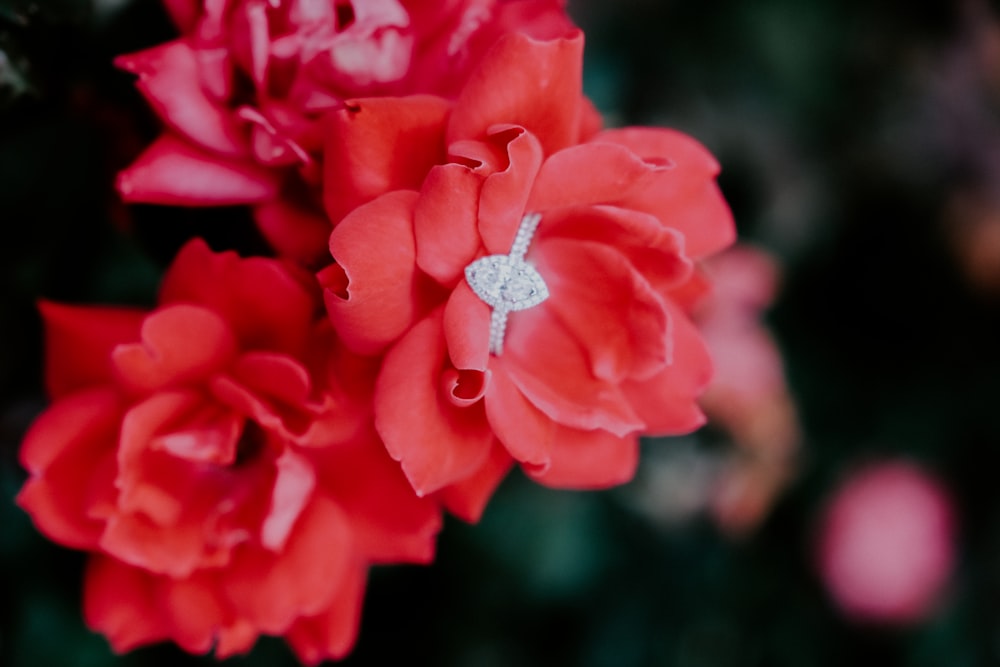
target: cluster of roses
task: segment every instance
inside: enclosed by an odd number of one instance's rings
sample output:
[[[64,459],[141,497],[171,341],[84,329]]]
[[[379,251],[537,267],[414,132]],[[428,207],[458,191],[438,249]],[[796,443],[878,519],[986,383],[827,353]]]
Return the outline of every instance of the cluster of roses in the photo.
[[[698,143],[675,131],[640,128],[605,130],[581,90],[583,39],[557,0],[165,0],[182,34],[177,40],[119,59],[165,124],[164,133],[119,177],[118,188],[127,201],[182,205],[248,205],[276,256],[243,258],[191,240],[165,274],[153,312],[44,303],[48,386],[53,402],[26,435],[21,457],[31,476],[17,499],[43,532],[60,543],[92,552],[85,583],[86,620],[119,650],[169,638],[191,652],[246,652],[261,633],[283,636],[306,664],[347,654],[356,636],[367,569],[374,564],[430,561],[443,511],[476,522],[496,486],[515,463],[540,484],[577,489],[609,487],[633,477],[640,435],[687,433],[704,421],[696,400],[711,376],[710,359],[686,311],[706,286],[697,261],[732,243],[734,225],[715,183],[718,165]]]

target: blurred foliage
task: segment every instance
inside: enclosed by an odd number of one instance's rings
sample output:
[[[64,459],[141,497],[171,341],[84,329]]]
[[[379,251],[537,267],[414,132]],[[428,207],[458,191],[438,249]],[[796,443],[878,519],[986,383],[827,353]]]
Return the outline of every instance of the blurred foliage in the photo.
[[[703,516],[666,524],[637,509],[633,488],[586,494],[544,490],[515,475],[504,484],[479,526],[448,523],[433,567],[380,568],[372,576],[359,645],[345,665],[820,667],[849,664],[978,666],[1000,664],[1000,285],[969,268],[973,251],[1000,262],[983,235],[962,241],[1000,210],[1000,100],[997,8],[974,2],[909,3],[902,0],[716,0],[700,3],[659,0],[571,0],[571,10],[587,32],[586,87],[610,123],[676,126],[706,142],[724,166],[721,181],[744,238],[772,251],[785,263],[784,290],[769,320],[781,344],[807,436],[798,478],[761,527],[738,540],[724,535]],[[253,252],[262,249],[243,210],[189,211],[120,205],[112,189],[113,177],[158,131],[127,76],[112,69],[112,56],[164,41],[173,33],[163,12],[153,0],[2,0],[0,8],[0,208],[7,236],[0,248],[0,587],[0,665],[210,665],[215,661],[159,645],[116,658],[82,623],[79,595],[83,556],[45,542],[11,501],[25,475],[16,462],[18,440],[45,402],[41,386],[41,338],[34,302],[38,297],[76,302],[151,303],[162,268],[188,236],[203,235],[215,246]],[[937,616],[909,630],[853,625],[834,610],[814,572],[812,553],[818,511],[835,482],[857,462],[892,454],[916,458],[947,482],[961,516],[958,572]],[[278,640],[266,640],[232,665],[292,665],[291,655]],[[648,442],[646,454],[679,444]]]

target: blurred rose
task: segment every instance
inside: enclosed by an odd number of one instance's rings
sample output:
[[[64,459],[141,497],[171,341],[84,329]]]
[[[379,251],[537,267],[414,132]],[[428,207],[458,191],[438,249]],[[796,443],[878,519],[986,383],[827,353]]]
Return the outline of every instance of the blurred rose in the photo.
[[[739,451],[730,456],[722,468],[712,503],[713,512],[726,529],[739,533],[752,528],[765,516],[778,494],[788,481],[801,436],[794,403],[787,386],[780,352],[769,329],[762,320],[763,312],[772,304],[777,291],[779,271],[776,261],[764,251],[747,245],[740,245],[704,262],[704,271],[711,281],[711,291],[700,300],[694,311],[695,321],[712,354],[716,373],[701,402],[711,422],[729,434]]]
[[[905,461],[890,461],[870,465],[855,473],[834,493],[821,524],[818,554],[820,573],[832,597],[846,614],[857,619],[902,624],[917,622],[929,616],[940,598],[954,565],[954,515],[951,501],[936,479],[913,464]]]
[[[93,552],[86,578],[84,606],[88,623],[119,651],[170,638],[192,653],[214,649],[219,657],[248,650],[260,633],[284,636],[305,663],[344,655],[354,643],[368,564],[379,562],[430,560],[441,517],[432,503],[416,498],[372,429],[370,399],[375,367],[340,348],[326,322],[317,320],[318,296],[293,272],[272,260],[214,253],[198,240],[182,249],[164,280],[157,309],[147,313],[135,310],[42,304],[47,337],[47,383],[54,403],[29,429],[20,456],[31,475],[17,499],[43,533],[61,544]]]
[[[355,97],[430,93],[450,97],[460,89],[469,72],[502,34],[518,31],[546,40],[574,30],[560,0],[452,0],[431,3],[406,0],[169,0],[166,4],[183,34],[176,40],[117,59],[118,66],[139,76],[138,87],[169,129],[120,175],[118,189],[127,201],[179,205],[255,204],[259,228],[279,253],[310,264],[322,257],[330,223],[322,217],[317,189],[323,150],[322,116]]]

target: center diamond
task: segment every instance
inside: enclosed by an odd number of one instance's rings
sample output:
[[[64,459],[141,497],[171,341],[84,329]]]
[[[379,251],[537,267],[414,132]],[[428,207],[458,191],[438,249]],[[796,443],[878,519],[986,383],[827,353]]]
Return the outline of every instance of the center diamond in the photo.
[[[525,215],[521,222],[509,255],[492,255],[480,258],[465,267],[466,280],[475,294],[492,308],[490,334],[490,351],[495,354],[501,354],[508,313],[523,310],[540,304],[549,297],[549,290],[542,277],[535,268],[526,262],[524,258],[530,242],[541,219],[541,214],[534,213]]]
[[[486,303],[495,309],[510,312],[523,310],[539,304],[546,300],[549,295],[548,288],[538,271],[522,259],[504,255],[491,255],[479,259],[465,268],[466,278],[474,293]]]

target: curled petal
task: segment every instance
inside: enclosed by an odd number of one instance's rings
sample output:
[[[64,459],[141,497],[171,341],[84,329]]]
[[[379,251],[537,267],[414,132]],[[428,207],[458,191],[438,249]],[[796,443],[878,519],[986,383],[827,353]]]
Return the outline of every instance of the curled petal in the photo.
[[[439,309],[420,322],[388,351],[376,385],[375,404],[376,426],[391,456],[401,462],[403,470],[418,495],[426,495],[465,478],[478,469],[487,458],[494,438],[485,418],[481,402],[465,407],[457,407],[441,389],[441,374],[447,362],[443,332],[442,313]]]
[[[416,266],[413,230],[413,211],[418,196],[416,192],[402,191],[388,194],[356,210],[336,227],[330,237],[330,250],[337,263],[322,272],[319,278],[325,289],[325,300],[331,321],[346,345],[355,352],[366,354],[379,352],[408,329],[419,315],[418,270]]]
[[[324,204],[329,218],[335,225],[346,215],[359,206],[393,190],[418,189],[432,166],[444,163],[444,123],[450,108],[450,104],[441,98],[419,95],[402,98],[371,98],[346,102],[342,110],[329,114],[325,149]]]
[[[77,390],[97,384],[110,383],[112,379],[111,352],[117,345],[138,340],[144,315],[143,311],[121,308],[84,307],[41,301],[38,305],[45,327],[46,388],[52,398],[58,398]]]
[[[610,143],[624,147],[645,160],[681,169],[687,177],[698,180],[703,180],[717,176],[720,170],[718,162],[704,146],[690,136],[676,130],[665,128],[629,127],[605,130],[591,140],[595,143]]]
[[[505,254],[509,253],[522,219],[531,189],[542,159],[542,147],[534,136],[519,130],[509,130],[497,136],[513,134],[506,147],[509,161],[505,169],[488,176],[483,184],[479,208],[479,231],[488,254]]]
[[[731,213],[714,180],[719,170],[718,164],[705,148],[692,138],[674,130],[643,128],[625,128],[602,132],[593,139],[594,144],[607,143],[624,146],[648,162],[665,166],[639,190],[634,189],[625,194],[618,203],[624,207],[652,213],[667,225],[680,231],[684,235],[687,255],[699,258],[718,251],[730,245],[735,240],[735,227]]]
[[[146,392],[207,377],[227,365],[236,353],[237,343],[226,322],[213,312],[201,307],[186,305],[173,305],[154,312],[143,321],[141,333],[142,342],[120,345],[112,352],[112,362],[119,377],[131,388]]]
[[[201,239],[194,239],[186,244],[178,253],[163,279],[160,292],[160,304],[183,302],[199,304],[219,314],[233,331],[242,349],[260,349],[299,355],[310,338],[318,299],[308,284],[308,274],[300,274],[279,261],[261,257],[240,258],[235,252],[214,253]]]
[[[166,132],[155,141],[126,169],[119,173],[116,184],[119,193],[127,202],[185,206],[210,206],[252,204],[270,200],[277,196],[280,177],[278,172],[259,167],[255,163],[229,161],[203,151]]]
[[[450,360],[456,369],[486,371],[489,361],[489,349],[491,308],[474,293],[464,279],[453,291],[445,307],[443,325]]]
[[[296,361],[286,356],[263,352],[251,352],[243,355],[232,367],[231,375],[217,376],[210,383],[212,393],[221,402],[269,431],[279,435],[282,440],[302,446],[324,446],[356,431],[355,419],[336,409],[333,398],[329,394],[317,392],[315,396],[308,372]]]
[[[665,166],[648,163],[627,147],[609,143],[587,143],[566,148],[548,157],[542,165],[535,180],[528,205],[531,210],[543,211],[561,207],[616,203],[633,189],[640,186],[656,172],[664,170]]]
[[[421,269],[441,284],[449,287],[462,278],[464,267],[475,259],[481,245],[477,228],[481,179],[465,166],[453,163],[432,168],[424,183],[414,210],[414,231],[416,242],[416,262]]]

